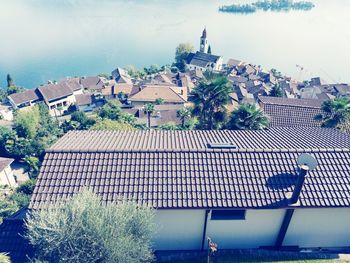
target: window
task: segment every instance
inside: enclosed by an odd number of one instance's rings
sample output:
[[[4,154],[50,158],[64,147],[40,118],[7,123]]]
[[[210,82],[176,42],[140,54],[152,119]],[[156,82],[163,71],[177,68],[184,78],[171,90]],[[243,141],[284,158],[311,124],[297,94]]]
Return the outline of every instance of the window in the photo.
[[[245,210],[212,210],[211,215],[211,220],[245,220]]]

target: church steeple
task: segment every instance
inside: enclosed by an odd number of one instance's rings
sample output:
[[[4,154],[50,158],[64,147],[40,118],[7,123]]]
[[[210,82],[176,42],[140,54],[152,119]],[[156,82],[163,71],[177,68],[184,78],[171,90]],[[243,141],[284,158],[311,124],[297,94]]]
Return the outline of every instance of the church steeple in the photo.
[[[208,53],[209,43],[208,45],[207,35],[207,31],[205,27],[202,33],[202,35],[200,39],[200,52],[207,53]]]

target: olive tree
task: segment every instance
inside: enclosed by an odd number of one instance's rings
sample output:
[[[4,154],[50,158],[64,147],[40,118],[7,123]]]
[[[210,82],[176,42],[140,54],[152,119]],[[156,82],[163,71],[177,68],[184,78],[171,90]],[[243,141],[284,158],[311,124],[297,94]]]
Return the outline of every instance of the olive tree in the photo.
[[[42,261],[57,262],[147,262],[152,260],[151,241],[155,228],[153,221],[154,217],[154,211],[148,207],[140,205],[138,207],[133,201],[121,201],[118,203],[102,203],[100,197],[89,190],[86,189],[65,202],[61,201],[51,204],[40,210],[33,211],[28,217],[26,221],[26,225],[28,230],[26,236],[29,241],[34,247],[36,259]]]

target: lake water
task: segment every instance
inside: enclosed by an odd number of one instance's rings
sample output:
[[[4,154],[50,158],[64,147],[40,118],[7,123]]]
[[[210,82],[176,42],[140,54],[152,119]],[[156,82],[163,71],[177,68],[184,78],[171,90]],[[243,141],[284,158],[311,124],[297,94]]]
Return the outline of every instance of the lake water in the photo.
[[[312,11],[306,12],[301,11],[285,13],[260,12],[248,15],[226,14],[216,11],[220,5],[239,1],[213,0],[61,0],[0,0],[0,86],[5,86],[7,73],[11,74],[17,85],[32,88],[49,80],[56,80],[66,76],[80,76],[111,72],[116,66],[125,66],[131,64],[140,67],[156,64],[160,65],[172,62],[175,48],[179,42],[190,42],[198,49],[199,37],[204,26],[207,26],[208,37],[213,53],[223,55],[225,61],[230,57],[261,65],[266,68],[276,68],[286,74],[301,79],[319,75],[329,82],[350,82],[350,0],[313,0],[316,6]],[[300,71],[295,64],[303,66],[304,70]]]

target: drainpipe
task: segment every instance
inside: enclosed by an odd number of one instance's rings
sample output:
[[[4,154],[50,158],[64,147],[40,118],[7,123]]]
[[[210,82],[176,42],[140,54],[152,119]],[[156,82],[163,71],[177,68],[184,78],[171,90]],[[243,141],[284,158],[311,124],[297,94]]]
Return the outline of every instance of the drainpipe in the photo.
[[[296,184],[293,192],[291,197],[288,201],[289,205],[293,205],[297,203],[306,177],[310,169],[309,166],[308,166],[304,164],[300,166],[300,170]],[[275,248],[280,249],[282,246],[285,237],[287,232],[292,218],[294,213],[295,208],[287,208],[277,237],[275,243]]]
[[[206,239],[206,233],[207,225],[208,215],[210,211],[211,210],[206,210],[205,213],[205,217],[203,227],[202,241],[201,246],[201,250],[204,250],[204,247]]]
[[[282,224],[279,231],[277,238],[275,242],[275,248],[280,249],[282,245],[286,234],[289,227],[290,222],[292,218],[294,212],[294,208],[292,209],[286,209]]]

